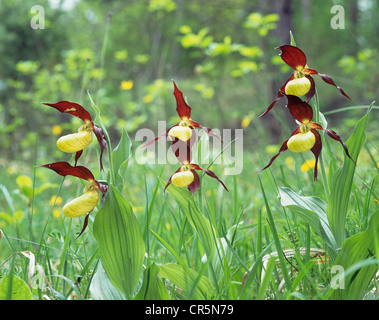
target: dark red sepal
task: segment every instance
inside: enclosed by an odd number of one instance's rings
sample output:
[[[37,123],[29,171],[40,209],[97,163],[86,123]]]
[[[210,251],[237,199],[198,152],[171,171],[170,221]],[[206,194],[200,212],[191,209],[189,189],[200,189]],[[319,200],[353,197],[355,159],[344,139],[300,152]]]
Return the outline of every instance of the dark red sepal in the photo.
[[[174,88],[174,95],[177,103],[177,107],[176,109],[179,116],[182,120],[185,120],[190,119],[191,113],[191,109],[184,99],[182,91],[180,91],[177,87],[175,82],[173,80]]]
[[[97,139],[100,146],[100,151],[101,149],[100,156],[100,169],[103,170],[103,166],[102,159],[103,153],[107,146],[107,144],[104,133],[103,133],[102,129],[92,123],[92,130],[94,133]]]
[[[313,111],[311,106],[306,102],[301,100],[299,97],[291,95],[286,95],[288,102],[287,106],[291,114],[294,118],[300,122],[302,122],[305,120],[311,121],[313,117]]]
[[[62,161],[61,162],[57,162],[43,165],[38,167],[42,167],[50,169],[62,176],[66,176],[69,175],[77,177],[91,182],[96,180],[90,170],[83,166],[78,166],[72,167],[69,163]]]
[[[171,148],[173,152],[177,158],[180,163],[183,164],[187,163],[188,164],[191,162],[192,158],[192,149],[191,147],[193,143],[190,138],[188,141],[183,141],[179,139],[175,138],[172,144]]]
[[[315,157],[315,161],[314,176],[314,181],[318,180],[317,179],[318,171],[318,159],[322,149],[322,144],[320,135],[315,129],[311,129],[311,131],[314,135],[316,139],[314,146],[311,149],[311,150]]]
[[[305,55],[303,51],[297,47],[290,45],[283,45],[276,48],[274,49],[278,49],[282,51],[281,52],[280,55],[283,61],[292,68],[295,69],[300,66],[301,67],[305,67],[307,60]]]
[[[187,187],[191,194],[195,194],[193,193],[198,190],[200,186],[200,179],[198,175],[195,170],[191,170],[192,173],[194,177],[194,181]]]
[[[75,155],[75,166],[77,166],[77,162],[78,160],[81,156],[83,152],[83,150],[80,150],[76,152]]]
[[[42,103],[45,105],[50,106],[54,108],[63,113],[68,113],[77,117],[87,123],[92,122],[92,120],[90,114],[80,105],[79,104],[67,101],[60,101],[58,102],[53,104],[47,103]]]

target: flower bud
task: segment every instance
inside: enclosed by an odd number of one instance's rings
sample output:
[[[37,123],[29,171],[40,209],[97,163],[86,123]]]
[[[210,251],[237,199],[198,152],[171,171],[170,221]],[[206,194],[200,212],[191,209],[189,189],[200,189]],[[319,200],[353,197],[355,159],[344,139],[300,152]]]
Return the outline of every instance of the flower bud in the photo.
[[[297,78],[293,79],[288,82],[285,88],[285,94],[288,95],[292,95],[300,97],[308,93],[311,87],[311,83],[309,79],[308,78],[304,76],[305,77]]]
[[[171,180],[174,185],[178,187],[185,187],[191,184],[194,180],[194,176],[192,172],[190,171],[179,171],[172,176]]]
[[[82,150],[90,144],[92,140],[92,132],[90,128],[88,128],[88,125],[84,125],[79,128],[78,133],[70,134],[60,137],[57,142],[57,147],[62,151],[68,153],[74,153],[78,151]]]
[[[294,152],[301,152],[309,150],[313,147],[316,141],[316,137],[315,136],[311,131],[308,131],[304,133],[299,133],[294,135],[288,140],[287,145],[288,149]]]
[[[90,212],[94,209],[97,204],[99,200],[99,194],[96,188],[92,188],[79,197],[74,199],[69,202],[64,206],[62,212],[63,210],[64,215],[70,218],[78,217]]]
[[[182,126],[178,125],[180,126],[175,126],[169,130],[168,135],[169,136],[171,140],[174,140],[170,137],[175,137],[183,141],[187,141],[191,138],[192,134],[192,129],[186,126]]]

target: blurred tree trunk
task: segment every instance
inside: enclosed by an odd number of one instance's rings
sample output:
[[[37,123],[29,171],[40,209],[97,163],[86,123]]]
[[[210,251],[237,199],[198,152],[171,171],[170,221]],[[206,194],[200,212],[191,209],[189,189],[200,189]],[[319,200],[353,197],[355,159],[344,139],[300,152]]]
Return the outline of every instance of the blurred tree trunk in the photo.
[[[259,7],[262,11],[261,12],[265,14],[274,13],[278,14],[279,18],[276,29],[271,33],[278,41],[277,46],[290,43],[290,32],[293,26],[292,20],[293,16],[292,0],[274,0],[270,1],[260,0]],[[267,106],[276,98],[278,91],[288,77],[288,75],[283,75],[277,72],[278,66],[272,66],[269,59],[267,62],[267,66],[270,73],[274,75],[271,80],[271,85],[272,99]],[[269,130],[272,134],[273,143],[279,143],[282,139],[281,127],[276,120],[271,111],[266,117],[270,118],[269,124],[270,128]],[[281,99],[275,104],[273,111],[279,107],[285,105],[287,99]]]
[[[292,17],[293,15],[292,0],[276,0],[270,1],[271,7],[271,12],[279,15],[280,19],[277,24],[277,28],[274,30],[274,34],[284,43],[289,44],[290,38],[289,30],[292,30]]]
[[[352,0],[350,15],[353,26],[356,27],[358,23],[358,0],[354,0],[353,2]]]

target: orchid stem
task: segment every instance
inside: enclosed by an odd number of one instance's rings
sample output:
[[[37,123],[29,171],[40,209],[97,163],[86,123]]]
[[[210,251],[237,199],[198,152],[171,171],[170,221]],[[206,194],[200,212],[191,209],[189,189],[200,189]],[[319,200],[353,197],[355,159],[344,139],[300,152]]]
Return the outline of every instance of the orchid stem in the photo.
[[[72,224],[72,220],[73,219],[69,218],[69,223],[68,228],[66,232],[66,236],[65,238],[61,256],[60,259],[60,263],[59,268],[58,275],[63,275],[63,270],[65,265],[66,259],[66,253],[68,246],[69,241],[70,243],[71,228]],[[56,284],[56,288],[58,288],[58,284],[59,284],[60,279],[58,276]]]
[[[326,202],[328,201],[329,197],[329,192],[330,194],[327,177],[325,172],[325,168],[322,154],[320,153],[319,157],[320,169],[321,169],[322,183],[326,200]],[[320,119],[320,115],[319,100],[317,89],[316,89],[314,98],[315,104],[315,109],[316,123],[319,123]]]

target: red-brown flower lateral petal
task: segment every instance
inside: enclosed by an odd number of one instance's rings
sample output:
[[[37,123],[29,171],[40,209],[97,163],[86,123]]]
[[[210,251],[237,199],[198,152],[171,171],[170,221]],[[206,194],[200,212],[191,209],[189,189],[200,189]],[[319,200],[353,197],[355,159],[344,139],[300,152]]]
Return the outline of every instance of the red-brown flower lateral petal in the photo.
[[[58,102],[53,104],[47,103],[42,103],[45,105],[52,107],[56,109],[62,113],[67,113],[79,118],[85,122],[88,123],[92,122],[92,120],[90,114],[80,105],[79,104],[67,101],[60,101]]]
[[[270,105],[262,114],[257,117],[260,118],[264,116],[269,113],[277,101],[281,99],[285,94],[280,90],[279,91],[277,95],[277,97]]]
[[[345,145],[340,137],[335,131],[327,129],[323,129],[327,134],[328,136],[337,141],[340,142],[343,147],[346,154],[354,163],[356,166],[356,163],[351,157],[349,153],[346,145]]]
[[[223,143],[223,140],[217,135],[212,131],[212,129],[202,126],[198,123],[197,122],[192,120],[188,120],[188,122],[190,125],[190,126],[203,129],[208,135],[215,137]]]
[[[95,179],[91,171],[85,167],[83,166],[71,166],[69,163],[62,161],[58,162],[56,162],[39,166],[40,167],[51,169],[57,173],[62,176],[66,176],[69,175],[77,177],[90,182],[95,181]]]
[[[325,82],[330,85],[332,85],[336,87],[344,96],[350,100],[352,99],[344,92],[344,90],[337,85],[335,83],[331,77],[325,74],[316,73],[322,78],[322,80]]]
[[[216,174],[215,173],[208,169],[204,169],[199,166],[195,164],[193,164],[190,166],[196,170],[202,170],[204,173],[220,182],[222,186],[223,186],[225,190],[229,192],[227,188],[223,182],[216,176]]]
[[[313,129],[317,129],[325,131],[326,134],[333,139],[339,142],[342,146],[346,154],[354,163],[356,166],[356,163],[351,157],[348,151],[348,149],[346,145],[344,143],[339,135],[334,131],[329,129],[325,129],[320,125],[316,123],[312,122],[311,125]]]
[[[280,55],[283,61],[292,68],[295,69],[300,66],[301,67],[305,67],[307,62],[306,56],[302,50],[297,47],[290,45],[283,45],[276,48],[274,49],[278,49],[282,51],[281,52]]]
[[[266,169],[271,166],[271,165],[274,161],[280,154],[288,149],[287,143],[288,141],[287,139],[282,145],[279,150],[279,151],[276,155],[272,157],[268,164],[263,168],[260,170],[254,173],[258,173]],[[292,136],[294,133],[291,135]]]
[[[87,227],[88,225],[88,221],[90,213],[88,213],[85,218],[84,221],[83,226],[80,233],[79,234],[75,239],[76,240],[81,236]]]
[[[177,108],[176,109],[179,116],[182,120],[185,120],[190,119],[191,113],[191,109],[184,99],[182,91],[180,91],[177,87],[175,82],[173,80],[174,88],[174,93],[173,93],[176,99],[177,104]]]

